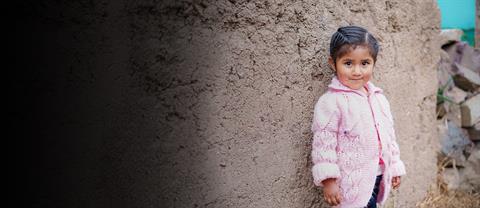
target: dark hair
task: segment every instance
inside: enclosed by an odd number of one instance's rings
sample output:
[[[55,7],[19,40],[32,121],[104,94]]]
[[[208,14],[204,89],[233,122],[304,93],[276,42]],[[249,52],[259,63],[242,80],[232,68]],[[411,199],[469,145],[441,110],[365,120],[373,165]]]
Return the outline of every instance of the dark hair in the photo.
[[[375,63],[379,49],[379,45],[376,39],[365,29],[361,27],[355,26],[344,26],[346,27],[341,27],[332,35],[330,45],[330,55],[335,63],[337,58],[342,56],[349,51],[356,48],[356,46],[367,46],[371,55]]]

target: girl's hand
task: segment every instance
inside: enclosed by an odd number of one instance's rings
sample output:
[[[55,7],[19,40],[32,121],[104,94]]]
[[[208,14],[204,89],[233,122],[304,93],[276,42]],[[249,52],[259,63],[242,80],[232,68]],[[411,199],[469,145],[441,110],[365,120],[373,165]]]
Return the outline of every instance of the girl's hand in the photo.
[[[398,188],[401,182],[400,178],[402,177],[400,176],[396,176],[392,178],[392,185],[393,189],[394,189]]]
[[[332,206],[335,206],[341,203],[342,198],[340,194],[339,187],[336,182],[336,179],[334,178],[329,178],[324,180],[323,179],[322,183],[324,186],[323,193],[324,191],[324,198],[327,203]]]

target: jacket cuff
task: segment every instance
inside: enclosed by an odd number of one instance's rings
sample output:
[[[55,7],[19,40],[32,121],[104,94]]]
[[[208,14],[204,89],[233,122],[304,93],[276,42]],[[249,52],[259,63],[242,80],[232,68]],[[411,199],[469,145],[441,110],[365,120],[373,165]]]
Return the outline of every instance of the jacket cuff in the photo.
[[[338,165],[337,165],[333,163],[316,163],[312,168],[312,172],[314,180],[314,184],[317,186],[323,187],[322,181],[328,178],[340,178],[340,171]]]
[[[393,177],[398,176],[405,175],[406,173],[406,171],[404,163],[400,160],[396,161],[392,166],[392,175]]]

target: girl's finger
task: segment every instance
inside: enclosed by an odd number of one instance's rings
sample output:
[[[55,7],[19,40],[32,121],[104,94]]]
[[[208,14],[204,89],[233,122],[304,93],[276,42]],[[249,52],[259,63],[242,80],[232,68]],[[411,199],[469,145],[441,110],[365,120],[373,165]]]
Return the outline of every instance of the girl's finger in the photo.
[[[332,200],[331,202],[331,198],[328,197],[326,200],[329,205],[333,205]]]
[[[398,177],[394,177],[392,180],[392,186],[395,187],[396,187],[396,186],[398,183]]]
[[[341,199],[341,195],[338,193],[337,192],[336,198],[337,204],[340,204],[342,200]]]
[[[331,200],[333,205],[337,205],[338,203],[334,195],[331,197]]]
[[[338,205],[338,202],[335,196],[335,194],[332,198],[333,205]]]
[[[398,188],[398,187],[400,184],[401,183],[397,180],[395,181],[394,182],[393,187],[394,189]]]

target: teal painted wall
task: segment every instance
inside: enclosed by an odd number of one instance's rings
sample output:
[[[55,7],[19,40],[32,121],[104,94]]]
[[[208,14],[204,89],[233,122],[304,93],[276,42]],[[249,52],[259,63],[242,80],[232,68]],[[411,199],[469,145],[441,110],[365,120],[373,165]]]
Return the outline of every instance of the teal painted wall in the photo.
[[[475,0],[438,0],[438,4],[441,12],[441,29],[447,29],[456,28],[464,30],[464,35],[461,40],[467,41],[470,45],[474,46],[475,24]]]

